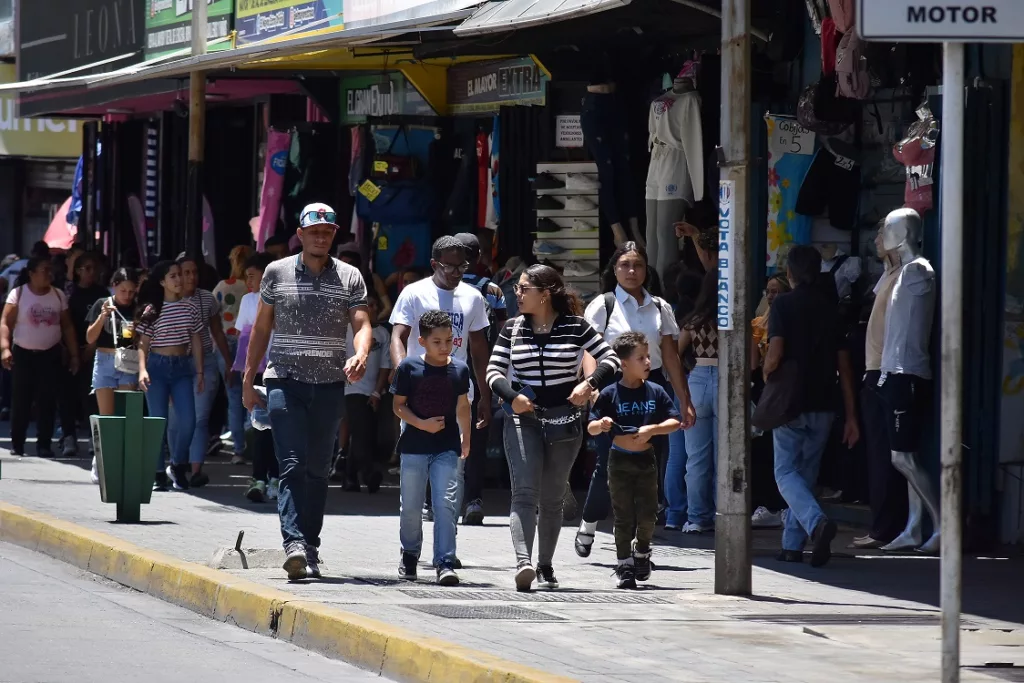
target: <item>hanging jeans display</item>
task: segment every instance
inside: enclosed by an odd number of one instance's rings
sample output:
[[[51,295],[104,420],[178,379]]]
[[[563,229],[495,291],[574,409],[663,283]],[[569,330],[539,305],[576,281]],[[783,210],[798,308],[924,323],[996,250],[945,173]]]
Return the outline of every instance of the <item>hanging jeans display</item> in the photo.
[[[600,186],[599,193],[600,209],[609,225],[617,224],[624,225],[627,220],[638,217],[631,194],[633,185],[630,168],[628,127],[621,99],[615,94],[588,93],[585,97],[581,117],[581,126],[587,147],[597,163]]]
[[[796,213],[796,205],[801,185],[814,158],[815,134],[805,129],[792,117],[766,115],[765,119],[768,133],[768,200],[767,269],[770,274],[785,266],[785,256],[793,244],[810,244],[812,218]]]

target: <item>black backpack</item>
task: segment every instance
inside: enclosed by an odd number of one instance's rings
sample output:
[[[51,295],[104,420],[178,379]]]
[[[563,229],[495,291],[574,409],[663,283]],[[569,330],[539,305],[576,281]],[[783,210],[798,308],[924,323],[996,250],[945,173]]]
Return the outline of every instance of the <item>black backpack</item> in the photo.
[[[614,292],[606,292],[604,295],[604,300],[606,316],[605,329],[607,329],[608,322],[616,304],[616,297]],[[652,296],[652,300],[656,307],[660,315],[664,315],[661,302],[658,298]]]

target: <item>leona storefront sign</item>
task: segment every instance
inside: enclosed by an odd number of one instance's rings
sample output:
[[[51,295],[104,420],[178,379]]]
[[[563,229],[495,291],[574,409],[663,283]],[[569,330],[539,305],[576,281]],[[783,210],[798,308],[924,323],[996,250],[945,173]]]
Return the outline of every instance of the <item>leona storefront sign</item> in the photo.
[[[914,42],[1016,42],[1024,40],[1024,0],[859,0],[857,15],[858,35],[867,40]]]

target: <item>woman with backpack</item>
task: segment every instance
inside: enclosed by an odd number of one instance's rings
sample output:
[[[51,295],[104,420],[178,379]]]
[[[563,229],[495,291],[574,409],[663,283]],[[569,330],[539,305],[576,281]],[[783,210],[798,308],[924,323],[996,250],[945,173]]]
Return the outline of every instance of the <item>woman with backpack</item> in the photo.
[[[693,410],[689,398],[689,391],[677,348],[679,330],[672,309],[665,300],[649,293],[654,276],[653,269],[648,269],[647,251],[634,241],[624,243],[613,255],[602,277],[604,295],[593,300],[587,308],[584,317],[609,345],[626,332],[642,332],[648,339],[660,341],[650,345],[651,369],[649,380],[665,389],[673,398],[679,395],[684,427],[688,428],[693,422]],[[575,551],[581,557],[589,557],[594,542],[597,523],[608,516],[610,509],[606,464],[612,441],[608,434],[597,436],[598,461],[594,471],[583,512],[583,518],[575,539]],[[668,454],[668,437],[658,437],[653,442],[658,458],[659,468],[663,470]],[[659,476],[659,489],[664,482]]]
[[[34,402],[36,408],[37,441],[36,452],[38,457],[55,457],[51,447],[61,374],[67,371],[77,374],[79,362],[78,347],[65,293],[52,285],[52,266],[48,256],[33,256],[19,275],[16,287],[8,294],[0,323],[0,361],[5,369],[12,371],[11,430],[11,455],[23,456],[28,427]],[[64,360],[66,347],[67,365]]]
[[[524,271],[515,290],[521,315],[506,322],[499,335],[487,367],[487,381],[493,392],[504,401],[510,415],[504,422],[503,433],[512,486],[510,526],[517,562],[515,581],[518,591],[529,591],[539,574],[538,587],[553,589],[559,587],[551,564],[563,520],[562,511],[566,482],[584,439],[584,415],[595,389],[611,380],[619,369],[619,360],[611,348],[582,316],[582,301],[567,290],[560,274],[549,266],[536,264]],[[584,355],[589,353],[598,363],[591,376],[581,380]],[[538,561],[535,568],[532,561],[534,536],[539,535]]]

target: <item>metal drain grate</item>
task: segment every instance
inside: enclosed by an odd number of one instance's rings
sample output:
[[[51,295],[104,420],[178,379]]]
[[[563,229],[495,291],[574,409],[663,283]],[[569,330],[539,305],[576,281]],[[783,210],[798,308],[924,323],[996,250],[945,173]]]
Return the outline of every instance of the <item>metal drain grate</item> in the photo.
[[[415,583],[403,579],[387,577],[367,577],[352,577],[356,580],[377,587],[383,587],[406,586],[415,585]],[[460,591],[464,589],[484,589],[494,587],[494,583],[480,582],[461,581],[456,591]],[[420,580],[430,581],[433,577],[433,570],[424,570],[420,575]],[[453,589],[449,588],[435,587],[427,590],[436,591],[449,591]]]
[[[589,592],[584,593],[560,592],[539,592],[522,593],[514,591],[482,591],[462,590],[446,591],[406,589],[399,591],[410,598],[433,600],[439,598],[451,600],[467,600],[546,603],[601,604],[672,604],[667,600],[659,597],[633,593],[611,593]]]
[[[990,676],[995,680],[1004,681],[1011,683],[1019,683],[1024,682],[1024,667],[1018,666],[965,666],[962,670],[980,673]]]
[[[923,626],[939,625],[941,620],[939,614],[902,614],[880,613],[857,614],[813,613],[811,614],[766,614],[760,615],[754,614],[732,615],[735,619],[747,621],[767,622],[781,624],[834,625],[856,625],[861,624]]]
[[[405,605],[404,607],[435,616],[450,619],[489,620],[537,621],[564,621],[564,618],[535,610],[509,605]]]
[[[406,585],[410,582],[402,579],[378,577],[354,577],[357,581],[378,587],[383,587],[401,585]]]

